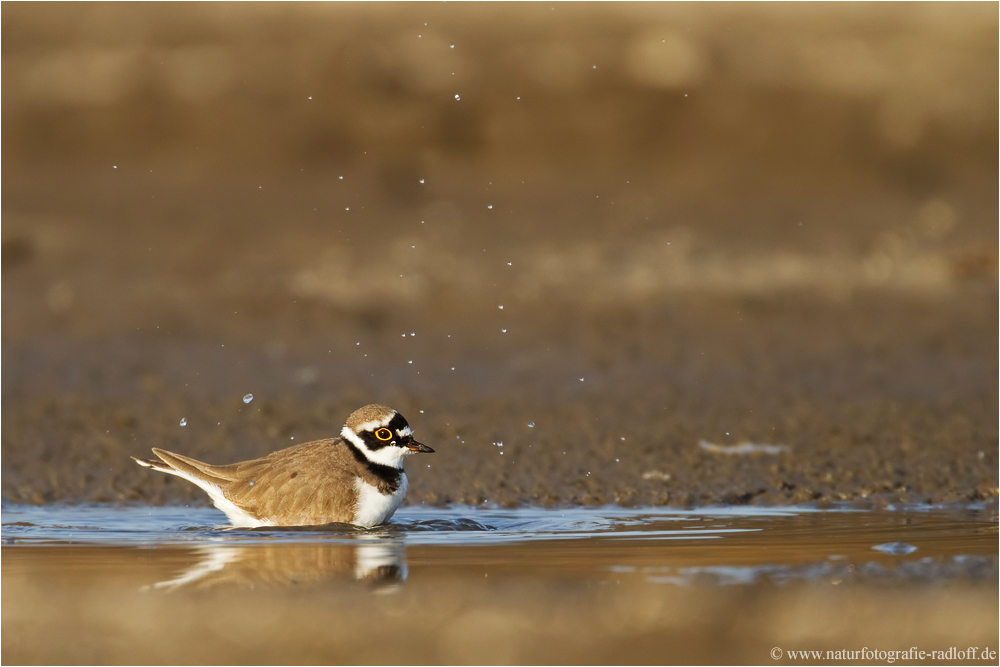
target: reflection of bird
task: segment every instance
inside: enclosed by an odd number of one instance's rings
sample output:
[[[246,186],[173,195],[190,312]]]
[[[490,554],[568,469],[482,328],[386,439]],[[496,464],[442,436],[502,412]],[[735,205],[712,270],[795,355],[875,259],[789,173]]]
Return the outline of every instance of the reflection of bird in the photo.
[[[388,521],[406,494],[407,480],[403,467],[404,457],[419,452],[434,452],[431,448],[414,440],[407,421],[393,409],[375,404],[360,408],[350,415],[338,438],[320,440],[283,449],[261,458],[229,465],[212,465],[156,448],[152,450],[161,460],[133,458],[142,466],[184,478],[205,490],[235,527],[322,525],[335,522],[370,527]]]
[[[370,582],[381,587],[387,584],[391,586],[406,579],[405,547],[401,540],[388,540],[360,534],[354,544],[334,543],[314,545],[270,543],[246,546],[229,543],[203,543],[194,550],[199,556],[199,561],[172,579],[152,584],[151,589],[206,588],[218,586],[282,586],[298,584],[315,584],[326,580],[349,579]]]

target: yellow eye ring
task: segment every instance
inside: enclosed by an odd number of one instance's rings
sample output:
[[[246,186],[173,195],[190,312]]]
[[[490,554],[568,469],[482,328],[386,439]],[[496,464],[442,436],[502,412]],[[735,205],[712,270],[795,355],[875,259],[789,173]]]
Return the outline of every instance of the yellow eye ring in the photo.
[[[387,441],[392,438],[392,434],[390,430],[384,427],[376,430],[375,432],[375,436],[378,440],[383,441]]]

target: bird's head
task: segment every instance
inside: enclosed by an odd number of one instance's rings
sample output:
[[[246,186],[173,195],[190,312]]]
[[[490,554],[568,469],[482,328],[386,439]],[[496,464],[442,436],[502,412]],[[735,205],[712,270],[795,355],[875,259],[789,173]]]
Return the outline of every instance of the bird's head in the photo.
[[[416,453],[432,453],[433,449],[415,440],[410,427],[404,417],[394,410],[382,405],[372,404],[360,408],[350,415],[341,432],[342,436],[358,448],[369,461],[397,468],[402,468],[403,458]]]

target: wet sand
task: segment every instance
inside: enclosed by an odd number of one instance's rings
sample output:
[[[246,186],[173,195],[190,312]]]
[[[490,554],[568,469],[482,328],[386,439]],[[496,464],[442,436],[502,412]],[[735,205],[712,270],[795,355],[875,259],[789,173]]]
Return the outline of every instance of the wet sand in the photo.
[[[865,504],[995,502],[997,492],[995,302],[986,293],[933,302],[861,297],[846,304],[813,304],[804,298],[710,302],[687,299],[650,307],[552,314],[505,303],[503,326],[492,312],[487,325],[450,313],[392,318],[370,331],[312,305],[294,306],[299,317],[320,322],[295,336],[261,342],[268,327],[209,335],[150,332],[85,339],[57,335],[5,343],[3,497],[14,502],[84,501],[207,504],[207,497],[187,483],[141,469],[129,460],[157,446],[216,463],[252,458],[291,444],[332,435],[355,407],[375,400],[397,407],[437,453],[409,459],[410,503],[519,505],[617,504],[634,505],[781,504],[851,500]],[[780,447],[777,453],[726,454],[701,443],[728,446],[747,442]]]

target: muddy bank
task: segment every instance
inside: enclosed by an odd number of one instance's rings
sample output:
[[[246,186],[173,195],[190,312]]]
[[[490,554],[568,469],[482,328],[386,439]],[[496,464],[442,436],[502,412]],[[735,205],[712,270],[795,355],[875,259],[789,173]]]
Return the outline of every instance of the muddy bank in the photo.
[[[95,340],[58,336],[4,345],[3,497],[13,502],[92,501],[204,504],[208,499],[191,485],[135,467],[128,458],[156,445],[214,462],[238,460],[335,433],[353,408],[373,400],[396,406],[437,453],[411,459],[409,503],[698,505],[722,503],[779,504],[834,501],[937,503],[996,502],[997,409],[994,296],[968,294],[942,303],[874,297],[818,306],[809,300],[704,302],[679,300],[650,310],[607,309],[591,313],[505,309],[504,334],[497,318],[486,322],[416,313],[374,327],[355,322],[349,335],[339,321],[291,339],[253,340],[253,335],[200,337],[153,332]],[[769,446],[758,452],[729,453],[726,447],[746,443]],[[301,319],[325,316],[302,306]]]
[[[204,503],[192,486],[138,469],[128,458],[158,446],[214,462],[238,460],[336,432],[352,409],[374,401],[397,407],[438,453],[412,462],[409,503],[620,504],[996,502],[998,475],[996,7],[972,6],[711,7],[651,5],[475,6],[316,6],[180,8],[78,5],[56,15],[37,5],[4,5],[2,497],[12,502]],[[723,449],[748,443],[765,447],[747,455]]]

